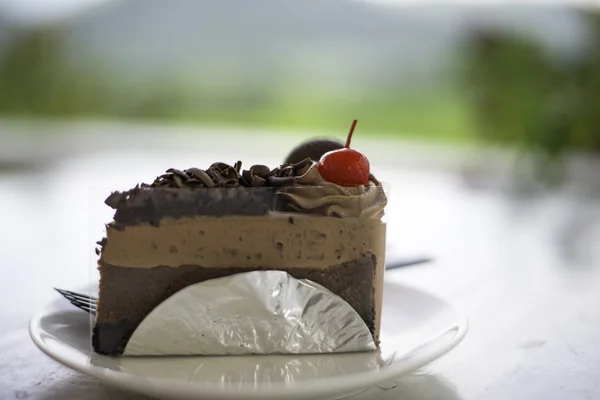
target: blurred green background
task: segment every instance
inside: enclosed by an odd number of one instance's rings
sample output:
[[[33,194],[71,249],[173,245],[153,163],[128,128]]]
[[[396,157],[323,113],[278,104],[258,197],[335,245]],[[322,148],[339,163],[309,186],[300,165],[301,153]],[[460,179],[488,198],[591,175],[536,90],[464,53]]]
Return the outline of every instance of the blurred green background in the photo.
[[[214,124],[325,130],[344,129],[352,118],[359,118],[363,130],[391,137],[464,144],[483,143],[512,146],[553,160],[572,148],[595,153],[600,151],[600,14],[597,9],[566,6],[397,6],[355,1],[291,2],[264,0],[248,3],[229,0],[218,2],[183,0],[117,0],[105,1],[58,18],[23,13],[24,7],[0,7],[0,118],[109,119],[160,121],[190,124]]]

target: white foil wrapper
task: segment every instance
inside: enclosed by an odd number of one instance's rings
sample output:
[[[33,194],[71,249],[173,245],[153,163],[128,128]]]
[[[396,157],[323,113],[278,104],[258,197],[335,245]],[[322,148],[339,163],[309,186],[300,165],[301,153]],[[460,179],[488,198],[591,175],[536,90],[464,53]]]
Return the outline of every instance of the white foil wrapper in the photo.
[[[345,301],[325,288],[309,280],[297,280],[284,271],[253,271],[207,281],[191,285],[174,294],[155,308],[136,329],[125,348],[124,355],[221,355],[327,353],[369,351],[377,349],[372,336],[367,326],[355,310]]]

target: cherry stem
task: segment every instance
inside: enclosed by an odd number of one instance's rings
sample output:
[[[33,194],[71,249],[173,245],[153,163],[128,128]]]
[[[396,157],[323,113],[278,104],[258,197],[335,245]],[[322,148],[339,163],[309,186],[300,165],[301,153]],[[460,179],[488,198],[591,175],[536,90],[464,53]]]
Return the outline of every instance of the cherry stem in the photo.
[[[350,145],[351,139],[357,123],[357,120],[353,120],[353,122],[350,129],[345,146],[345,148],[350,148]]]

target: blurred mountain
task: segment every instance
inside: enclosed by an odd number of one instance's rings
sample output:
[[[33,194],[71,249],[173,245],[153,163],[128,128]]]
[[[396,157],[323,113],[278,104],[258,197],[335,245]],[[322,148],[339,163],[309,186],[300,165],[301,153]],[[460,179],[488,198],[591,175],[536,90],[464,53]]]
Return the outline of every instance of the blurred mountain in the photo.
[[[336,79],[343,83],[358,76],[367,81],[399,72],[422,74],[435,66],[427,61],[445,48],[438,37],[418,37],[423,32],[418,22],[369,4],[340,0],[321,1],[317,0],[297,1],[261,0],[249,2],[236,0],[209,1],[181,0],[166,2],[159,0],[126,0],[112,2],[72,21],[66,28],[70,33],[72,48],[95,59],[104,67],[129,69],[136,73],[153,72],[193,74],[200,70],[218,70],[224,72],[238,69],[242,65],[246,74],[251,72],[255,77],[271,77],[284,71],[292,75],[319,75],[331,85]]]
[[[250,2],[242,0],[113,0],[98,6],[65,22],[68,56],[83,68],[106,68],[120,71],[139,78],[147,74],[177,74],[183,79],[214,71],[232,74],[240,71],[256,80],[308,76],[332,85],[348,83],[369,85],[396,80],[412,81],[432,78],[447,66],[459,41],[476,28],[490,28],[508,31],[538,40],[554,55],[568,55],[579,50],[585,38],[585,29],[573,9],[557,6],[434,6],[390,7],[349,0],[308,0],[302,1],[256,0]]]
[[[577,9],[561,6],[496,5],[492,6],[449,5],[385,6],[358,0],[80,0],[94,5],[58,20],[43,19],[35,26],[33,16],[13,18],[19,29],[10,29],[6,49],[1,48],[2,30],[7,26],[0,21],[0,114],[123,118],[308,127],[335,128],[358,116],[365,121],[364,129],[457,137],[474,136],[464,82],[464,69],[467,59],[463,38],[486,37],[490,30],[506,33],[526,43],[546,64],[545,56],[566,60],[582,54],[588,39],[588,24]],[[25,13],[32,7],[21,5],[19,9]],[[78,0],[52,0],[77,3]],[[15,3],[23,0],[0,0]]]

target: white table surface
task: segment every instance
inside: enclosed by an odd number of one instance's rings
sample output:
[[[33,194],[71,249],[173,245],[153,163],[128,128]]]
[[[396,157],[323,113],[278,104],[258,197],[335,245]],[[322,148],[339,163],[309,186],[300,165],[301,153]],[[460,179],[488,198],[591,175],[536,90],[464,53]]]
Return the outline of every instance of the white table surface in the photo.
[[[379,178],[393,183],[389,212],[389,260],[418,255],[433,255],[435,263],[388,272],[388,279],[396,279],[442,296],[469,316],[470,330],[464,342],[447,355],[419,371],[356,396],[352,399],[600,399],[600,203],[597,186],[588,183],[581,188],[526,197],[512,197],[485,180],[469,186],[454,172],[373,162],[376,156],[369,155]],[[0,399],[141,399],[145,397],[113,389],[72,371],[45,356],[32,344],[27,331],[29,317],[56,296],[51,287],[77,287],[88,282],[93,272],[95,234],[104,215],[90,214],[89,197],[103,188],[125,189],[139,181],[149,181],[168,167],[202,166],[232,153],[249,164],[263,160],[272,165],[284,157],[275,152],[290,145],[290,140],[269,138],[264,147],[267,158],[256,152],[256,147],[236,145],[208,151],[197,138],[192,145],[178,146],[151,146],[155,138],[139,136],[136,147],[131,139],[119,149],[99,145],[100,150],[75,157],[64,157],[39,169],[0,174],[0,357]],[[388,145],[380,154],[393,154]]]

